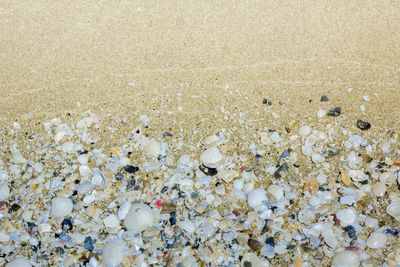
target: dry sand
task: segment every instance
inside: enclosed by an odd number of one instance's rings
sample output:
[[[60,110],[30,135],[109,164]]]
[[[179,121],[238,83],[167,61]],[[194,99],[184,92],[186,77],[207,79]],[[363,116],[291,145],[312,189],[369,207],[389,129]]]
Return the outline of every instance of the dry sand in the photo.
[[[127,115],[145,113],[151,118],[175,119],[180,124],[193,128],[201,120],[206,127],[213,127],[214,121],[225,121],[219,107],[244,113],[248,120],[283,122],[289,120],[288,109],[295,118],[316,120],[316,111],[321,107],[320,98],[324,93],[330,100],[324,107],[342,106],[342,120],[352,127],[358,117],[370,121],[375,129],[399,126],[400,99],[398,95],[400,78],[400,3],[396,1],[283,1],[111,1],[39,1],[1,1],[0,10],[0,114],[2,124],[15,121],[32,123],[32,118],[52,118],[69,110],[83,111],[104,109]],[[285,111],[279,120],[266,116],[261,100],[265,97],[272,101],[275,112]],[[367,94],[371,96],[371,102],[367,103],[361,98]],[[366,105],[366,111],[361,114],[359,104]],[[177,106],[182,106],[182,113],[176,113]],[[157,125],[163,126],[162,122],[154,120]],[[77,109],[78,100],[82,106]],[[284,101],[281,107],[277,101]]]

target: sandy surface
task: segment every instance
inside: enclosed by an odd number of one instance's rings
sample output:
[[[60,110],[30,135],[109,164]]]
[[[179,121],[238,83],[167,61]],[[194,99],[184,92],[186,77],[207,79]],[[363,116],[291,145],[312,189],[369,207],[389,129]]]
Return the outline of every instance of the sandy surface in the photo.
[[[316,112],[321,106],[319,99],[324,93],[331,100],[322,107],[342,106],[343,115],[340,119],[353,126],[356,119],[361,118],[373,122],[373,128],[399,127],[400,99],[398,95],[400,78],[400,4],[396,1],[363,1],[351,3],[347,1],[289,1],[277,3],[273,1],[154,1],[58,1],[2,1],[0,11],[0,115],[2,123],[17,121],[32,123],[31,117],[52,118],[69,110],[83,111],[105,109],[121,114],[131,115],[145,113],[151,118],[172,119],[191,128],[201,120],[211,128],[214,121],[225,121],[220,107],[244,114],[244,118],[257,121],[276,120],[265,115],[264,97],[273,102],[272,109],[280,115],[279,123],[287,121],[290,114],[295,118],[316,120]],[[371,102],[367,103],[361,98],[367,94],[371,96]],[[366,106],[366,112],[360,112],[360,103]],[[176,113],[178,106],[182,106],[182,112]]]

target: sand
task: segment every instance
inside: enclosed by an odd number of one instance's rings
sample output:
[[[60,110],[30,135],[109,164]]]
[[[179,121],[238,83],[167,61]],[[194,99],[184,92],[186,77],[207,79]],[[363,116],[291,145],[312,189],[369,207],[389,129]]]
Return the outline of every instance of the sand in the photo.
[[[343,120],[352,128],[358,118],[370,121],[375,129],[399,127],[400,98],[398,94],[400,77],[400,4],[395,1],[366,1],[350,3],[346,1],[288,1],[282,2],[262,1],[115,1],[111,3],[100,1],[62,1],[52,2],[40,0],[36,1],[3,1],[0,7],[0,122],[5,126],[14,121],[31,125],[33,116],[37,120],[55,117],[68,111],[105,110],[121,114],[147,114],[160,128],[167,121],[174,120],[184,128],[195,127],[201,120],[205,127],[213,127],[215,121],[224,122],[224,117],[220,110],[221,106],[243,113],[245,118],[256,121],[273,121],[283,126],[290,116],[318,123],[316,113],[322,104],[318,101],[323,93],[331,99],[325,107],[342,106]],[[266,116],[261,102],[264,97],[272,101],[274,111],[289,110],[278,119]],[[371,95],[371,102],[365,103],[362,98],[366,94]],[[359,107],[362,103],[367,107],[363,114]],[[182,113],[176,113],[178,106],[182,106]]]

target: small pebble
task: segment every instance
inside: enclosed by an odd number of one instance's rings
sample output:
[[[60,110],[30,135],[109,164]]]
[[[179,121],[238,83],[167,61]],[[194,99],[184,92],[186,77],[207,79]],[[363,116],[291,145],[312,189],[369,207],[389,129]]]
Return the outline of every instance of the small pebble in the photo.
[[[125,171],[129,173],[133,174],[139,171],[139,167],[134,166],[130,165],[126,165],[124,168]],[[119,176],[118,178],[120,178]]]
[[[69,231],[73,229],[73,225],[70,219],[68,218],[66,218],[62,221],[61,226],[63,231]]]
[[[331,109],[330,109],[327,114],[328,116],[337,117],[340,115],[341,115],[341,107],[335,107]]]
[[[368,122],[363,121],[359,119],[360,120],[357,120],[356,124],[358,129],[365,131],[363,130],[367,130],[371,128],[371,124]]]
[[[354,238],[356,234],[356,231],[354,227],[355,226],[349,225],[345,227],[345,229],[348,234],[348,236],[352,239]]]
[[[329,101],[328,97],[326,95],[322,95],[324,96],[321,96],[321,100],[319,101],[324,102],[325,102]]]
[[[254,208],[259,205],[262,204],[263,201],[267,201],[268,199],[266,195],[266,191],[262,189],[258,188],[250,192],[248,196],[248,205],[253,208]]]
[[[91,237],[89,236],[87,236],[84,241],[84,248],[89,251],[93,251],[94,250],[93,241]]]
[[[343,209],[339,210],[336,214],[337,219],[339,219],[341,225],[345,227],[346,226],[354,224],[357,216],[355,210],[352,208],[346,208],[348,209]]]
[[[147,153],[151,156],[158,156],[161,152],[161,144],[154,140],[149,140],[146,146],[146,149]]]

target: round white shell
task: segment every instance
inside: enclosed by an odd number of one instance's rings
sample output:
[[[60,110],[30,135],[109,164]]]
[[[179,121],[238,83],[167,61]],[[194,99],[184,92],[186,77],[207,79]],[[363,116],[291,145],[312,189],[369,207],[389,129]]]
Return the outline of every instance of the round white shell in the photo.
[[[218,148],[215,146],[205,150],[200,156],[200,161],[206,166],[210,168],[215,168],[219,165],[223,158],[223,156],[220,152]]]
[[[51,210],[50,215],[53,217],[64,217],[68,215],[72,210],[73,209],[73,205],[72,200],[66,197],[56,197],[52,199]]]
[[[124,224],[128,230],[134,231],[136,232],[140,232],[144,230],[149,227],[153,226],[154,222],[154,215],[152,210],[149,206],[144,204],[139,203],[131,206],[128,213],[125,217],[124,220]]]

